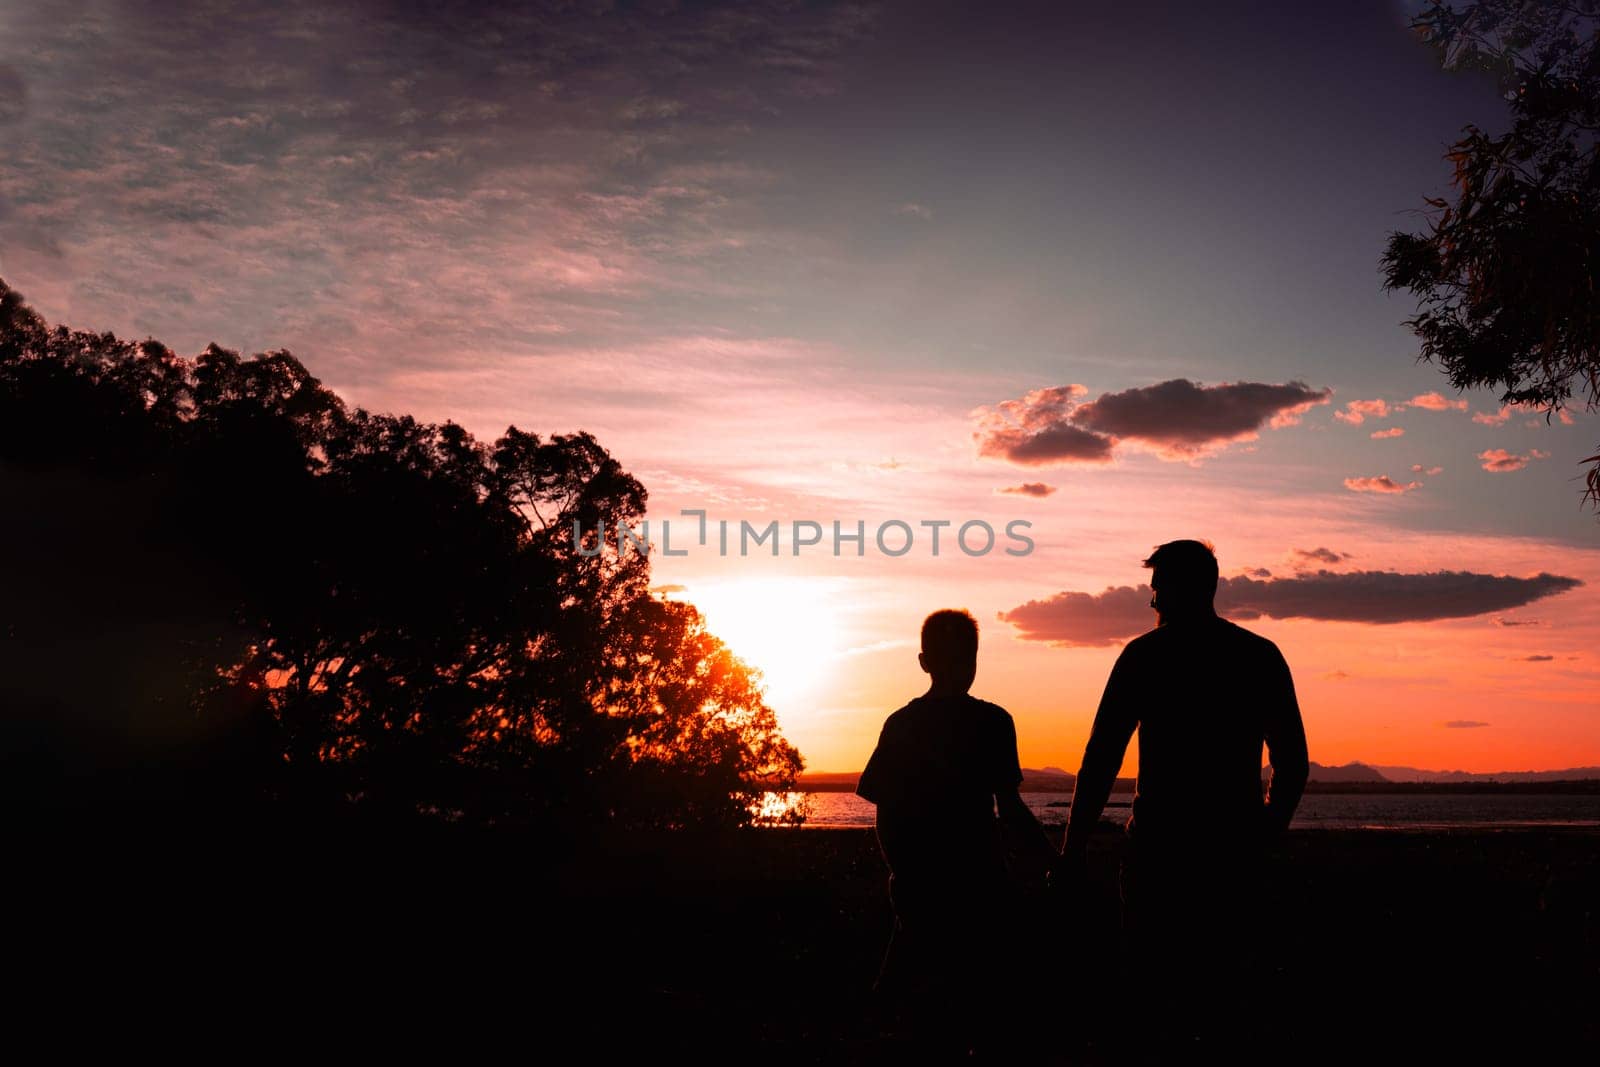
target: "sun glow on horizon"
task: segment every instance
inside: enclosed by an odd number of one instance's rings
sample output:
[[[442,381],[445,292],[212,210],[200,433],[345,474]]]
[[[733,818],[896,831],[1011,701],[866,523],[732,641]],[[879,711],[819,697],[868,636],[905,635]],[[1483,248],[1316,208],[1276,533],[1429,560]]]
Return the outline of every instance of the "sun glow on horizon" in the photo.
[[[700,611],[710,632],[724,642],[733,654],[760,673],[766,700],[788,728],[804,717],[832,678],[842,651],[837,605],[832,602],[833,584],[823,578],[764,578],[696,583],[682,596]]]

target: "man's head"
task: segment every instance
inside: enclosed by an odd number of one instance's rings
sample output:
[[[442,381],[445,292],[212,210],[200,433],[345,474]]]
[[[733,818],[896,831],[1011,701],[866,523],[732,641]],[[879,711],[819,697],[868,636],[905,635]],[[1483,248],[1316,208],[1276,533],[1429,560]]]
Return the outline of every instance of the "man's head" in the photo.
[[[935,685],[964,692],[969,689],[975,677],[978,640],[978,624],[967,610],[946,609],[934,612],[924,620],[921,630],[921,649],[918,660],[923,670],[931,676]]]
[[[1214,613],[1213,602],[1218,582],[1218,566],[1213,547],[1208,541],[1179,540],[1160,545],[1142,564],[1153,571],[1150,584],[1154,594],[1151,603],[1164,622],[1180,616]]]

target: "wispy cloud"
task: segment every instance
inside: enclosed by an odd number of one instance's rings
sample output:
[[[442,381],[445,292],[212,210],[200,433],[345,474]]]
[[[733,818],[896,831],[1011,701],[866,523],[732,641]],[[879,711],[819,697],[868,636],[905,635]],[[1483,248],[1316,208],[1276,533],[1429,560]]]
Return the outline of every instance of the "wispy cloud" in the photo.
[[[1354,557],[1349,553],[1336,551],[1320,546],[1314,549],[1292,549],[1292,554],[1297,564],[1320,563],[1335,566]]]
[[[49,100],[8,129],[0,185],[0,236],[12,280],[46,313],[87,306],[123,331],[152,333],[185,350],[216,340],[232,347],[314,350],[323,377],[340,387],[367,386],[405,368],[636,342],[694,328],[683,320],[709,301],[766,299],[781,283],[763,249],[786,244],[792,257],[805,249],[753,208],[784,182],[781,173],[731,160],[731,149],[794,102],[836,92],[844,76],[840,60],[873,31],[873,8],[855,3],[683,8],[498,5],[450,15],[417,6],[256,2],[224,7],[144,4],[6,11],[0,64],[0,118],[22,115],[24,99]]]
[[[1402,494],[1420,488],[1423,483],[1415,481],[1407,483],[1399,483],[1386,475],[1350,477],[1344,479],[1344,486],[1351,491],[1357,492],[1387,494]]]

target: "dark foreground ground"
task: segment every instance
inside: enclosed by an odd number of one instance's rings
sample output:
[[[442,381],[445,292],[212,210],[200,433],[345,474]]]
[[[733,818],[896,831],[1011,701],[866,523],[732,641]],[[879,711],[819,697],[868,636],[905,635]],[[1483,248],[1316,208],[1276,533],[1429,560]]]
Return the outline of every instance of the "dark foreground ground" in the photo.
[[[247,1052],[368,1058],[396,1053],[536,1062],[920,1062],[922,1051],[881,1027],[868,995],[891,925],[883,865],[870,830],[766,830],[713,839],[666,835],[554,842],[441,830],[378,835],[353,828],[307,844],[305,835],[179,846],[136,841],[12,849],[7,871],[8,1040],[42,1036],[56,1052],[94,1048],[228,1056]],[[1280,1062],[1530,1062],[1543,1055],[1594,1063],[1600,1039],[1600,836],[1577,831],[1405,833],[1295,832],[1283,844],[1261,894],[1260,966],[1236,994],[1261,1018],[1261,1057]],[[1045,896],[1020,901],[1023,986],[1035,996],[1007,1022],[1029,1062],[1126,1063],[1159,1006],[1145,1004],[1120,942],[1116,880],[1121,842],[1106,834],[1093,852],[1090,884],[1065,917]]]

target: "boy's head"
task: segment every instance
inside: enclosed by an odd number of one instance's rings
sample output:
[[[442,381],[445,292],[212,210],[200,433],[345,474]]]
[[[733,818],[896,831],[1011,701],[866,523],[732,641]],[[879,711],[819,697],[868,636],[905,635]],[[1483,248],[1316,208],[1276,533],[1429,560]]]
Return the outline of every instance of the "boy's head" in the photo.
[[[921,649],[918,660],[923,670],[931,676],[935,684],[964,692],[969,689],[975,677],[978,642],[978,624],[967,610],[946,609],[934,612],[924,620],[921,630]]]
[[[1163,618],[1211,612],[1218,583],[1219,570],[1213,547],[1208,541],[1180,540],[1161,544],[1142,564],[1152,570],[1151,585],[1153,593],[1151,604]]]

